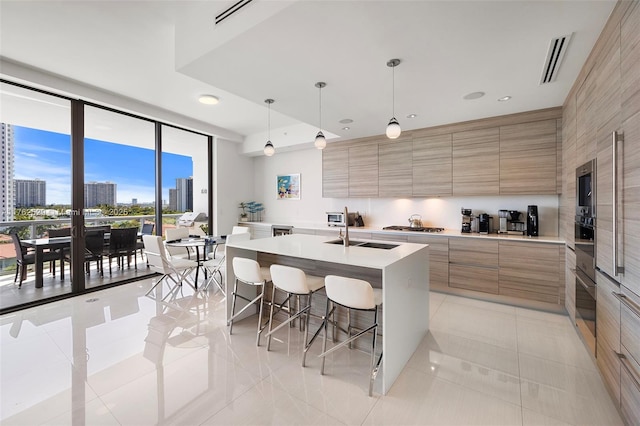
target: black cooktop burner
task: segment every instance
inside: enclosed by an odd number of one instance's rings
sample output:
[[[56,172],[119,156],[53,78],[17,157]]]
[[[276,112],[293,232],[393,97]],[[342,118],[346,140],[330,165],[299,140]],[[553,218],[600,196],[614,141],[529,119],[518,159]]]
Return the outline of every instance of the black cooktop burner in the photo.
[[[399,226],[388,226],[383,228],[383,230],[409,231],[418,232],[439,232],[444,231],[444,228],[434,227],[419,227]]]

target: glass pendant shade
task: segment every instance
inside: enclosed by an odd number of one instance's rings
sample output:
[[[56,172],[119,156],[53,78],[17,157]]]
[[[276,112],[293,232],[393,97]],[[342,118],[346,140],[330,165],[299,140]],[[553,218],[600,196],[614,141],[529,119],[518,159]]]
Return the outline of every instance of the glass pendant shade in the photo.
[[[316,136],[314,144],[317,149],[324,149],[326,146],[326,140],[322,132],[323,131],[319,131]]]
[[[263,150],[265,155],[271,157],[269,156],[273,156],[275,152],[275,148],[271,141],[269,139],[265,145],[264,150]]]
[[[391,139],[396,139],[400,136],[401,132],[401,128],[398,122],[394,116],[389,122],[386,129],[386,136]]]

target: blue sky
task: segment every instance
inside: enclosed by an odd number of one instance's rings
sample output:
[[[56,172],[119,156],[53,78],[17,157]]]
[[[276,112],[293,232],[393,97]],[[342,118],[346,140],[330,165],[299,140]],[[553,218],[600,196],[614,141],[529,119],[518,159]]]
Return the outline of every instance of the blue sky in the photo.
[[[100,182],[110,181],[117,184],[117,202],[122,203],[130,203],[132,198],[137,198],[139,203],[153,202],[155,194],[155,166],[153,150],[94,140],[85,139],[85,182],[95,181]],[[70,204],[71,162],[70,136],[41,130],[17,126],[13,126],[14,133],[15,179],[39,179],[47,181],[47,204]],[[193,176],[193,162],[191,157],[167,153],[163,153],[162,163],[163,171],[163,198],[168,202],[168,188],[175,188],[175,179]]]

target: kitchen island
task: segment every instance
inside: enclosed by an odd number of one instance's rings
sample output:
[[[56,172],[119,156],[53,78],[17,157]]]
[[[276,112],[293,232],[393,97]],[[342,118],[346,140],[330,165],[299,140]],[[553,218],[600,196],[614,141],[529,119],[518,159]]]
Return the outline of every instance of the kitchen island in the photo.
[[[298,267],[310,275],[323,276],[334,274],[367,280],[375,287],[381,288],[383,292],[382,329],[382,348],[383,354],[381,374],[382,393],[386,394],[428,331],[429,323],[429,245],[410,243],[395,243],[396,247],[389,249],[355,246],[345,247],[340,244],[326,243],[336,239],[322,236],[293,234],[227,244],[226,255],[227,319],[231,311],[231,294],[235,277],[233,273],[232,262],[234,257],[244,257],[258,260],[262,266],[275,263]],[[242,291],[247,291],[246,296],[251,296],[249,286],[242,286]],[[238,305],[236,311],[243,306]]]

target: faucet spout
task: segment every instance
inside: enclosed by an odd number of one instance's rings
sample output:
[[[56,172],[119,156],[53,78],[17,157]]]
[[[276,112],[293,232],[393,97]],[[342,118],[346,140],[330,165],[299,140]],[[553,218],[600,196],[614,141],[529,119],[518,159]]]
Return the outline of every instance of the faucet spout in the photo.
[[[348,212],[346,205],[344,209],[345,225],[345,234],[343,240],[343,242],[345,247],[349,247],[349,238],[348,225],[349,227]]]

